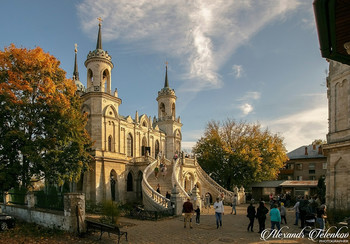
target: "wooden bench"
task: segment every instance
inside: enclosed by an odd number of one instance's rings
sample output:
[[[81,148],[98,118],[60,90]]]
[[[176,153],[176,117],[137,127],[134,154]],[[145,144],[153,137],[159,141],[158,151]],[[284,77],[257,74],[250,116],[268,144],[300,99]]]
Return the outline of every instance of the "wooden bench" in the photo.
[[[86,224],[86,227],[87,231],[91,230],[100,231],[100,237],[99,239],[100,241],[104,232],[115,234],[118,236],[118,243],[119,243],[121,236],[125,235],[126,240],[127,242],[127,232],[123,231],[119,231],[121,230],[116,226],[114,226],[102,223],[89,220],[85,220]]]

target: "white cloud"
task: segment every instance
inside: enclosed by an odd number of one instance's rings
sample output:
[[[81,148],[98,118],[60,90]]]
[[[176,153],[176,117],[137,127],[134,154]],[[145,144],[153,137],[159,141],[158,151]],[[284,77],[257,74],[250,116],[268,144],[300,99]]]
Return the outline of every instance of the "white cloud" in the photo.
[[[243,96],[237,99],[237,101],[249,101],[256,100],[260,99],[261,95],[261,93],[256,91],[249,91],[251,92],[246,92]]]
[[[248,103],[245,103],[240,106],[239,107],[243,114],[243,115],[247,115],[253,111],[253,107],[252,105]]]
[[[233,65],[232,67],[233,73],[237,79],[242,77],[243,73],[244,75],[244,70],[242,65]]]
[[[282,117],[275,120],[267,121],[263,122],[262,124],[269,127],[273,132],[280,133],[284,137],[284,141],[286,145],[287,150],[290,151],[295,149],[303,145],[307,145],[311,144],[314,139],[325,139],[328,129],[328,109],[326,96],[325,94],[321,97],[317,94],[315,94],[314,100],[316,101],[309,104],[317,104],[317,107],[309,107],[300,112]]]
[[[244,44],[265,26],[277,18],[285,18],[286,14],[297,9],[300,5],[301,0],[268,0],[264,1],[242,0],[235,1],[219,0],[215,1],[209,0],[180,1],[152,0],[140,0],[136,1],[124,0],[83,0],[77,7],[83,29],[95,39],[97,24],[96,17],[100,16],[104,19],[103,26],[103,40],[108,41],[118,40],[127,43],[132,44],[132,48],[154,52],[159,52],[179,59],[181,63],[187,69],[184,77],[185,82],[183,89],[198,91],[204,89],[220,88],[223,82],[218,72],[221,67],[238,47]]]

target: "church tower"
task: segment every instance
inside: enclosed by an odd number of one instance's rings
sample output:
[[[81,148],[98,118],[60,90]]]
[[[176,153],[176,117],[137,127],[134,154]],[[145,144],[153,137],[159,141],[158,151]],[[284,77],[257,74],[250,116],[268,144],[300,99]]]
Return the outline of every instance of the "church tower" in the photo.
[[[106,151],[110,146],[110,151],[114,152],[118,151],[116,139],[117,137],[116,131],[109,139],[110,133],[107,131],[115,128],[109,129],[107,127],[110,123],[115,125],[111,127],[115,127],[118,116],[119,105],[121,104],[121,100],[118,96],[116,90],[113,94],[111,91],[111,74],[113,67],[112,58],[108,53],[108,52],[102,49],[102,39],[101,26],[102,19],[98,17],[99,25],[96,49],[88,53],[85,63],[87,70],[87,84],[86,91],[82,97],[84,101],[83,112],[87,113],[89,118],[87,126],[87,129],[93,141],[95,141],[94,147],[98,150]]]
[[[169,159],[172,159],[175,154],[179,154],[181,151],[181,142],[182,138],[181,129],[182,125],[180,119],[180,117],[176,118],[176,98],[175,91],[169,87],[168,75],[167,73],[168,63],[166,63],[166,68],[164,88],[161,89],[158,93],[157,102],[158,100],[158,116],[157,123],[160,129],[166,133],[166,139],[165,152],[162,153]]]

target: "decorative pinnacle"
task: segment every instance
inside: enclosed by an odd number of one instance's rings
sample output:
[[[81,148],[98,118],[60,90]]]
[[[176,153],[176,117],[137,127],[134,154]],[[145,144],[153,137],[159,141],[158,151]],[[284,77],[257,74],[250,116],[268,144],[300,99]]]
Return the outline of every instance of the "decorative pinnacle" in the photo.
[[[74,44],[75,48],[75,52],[76,54],[78,50],[77,49],[77,45],[78,47],[77,43]]]
[[[166,66],[166,70],[165,81],[164,88],[169,88],[169,86],[167,74],[168,62],[167,61],[165,62]]]
[[[97,18],[99,22],[99,26],[101,26],[103,21],[104,20],[100,17]]]

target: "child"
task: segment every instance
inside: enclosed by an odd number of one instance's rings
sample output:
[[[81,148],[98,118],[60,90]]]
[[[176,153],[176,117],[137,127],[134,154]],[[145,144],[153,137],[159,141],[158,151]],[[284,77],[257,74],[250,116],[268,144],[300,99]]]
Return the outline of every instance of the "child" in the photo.
[[[285,203],[281,202],[280,210],[281,218],[281,225],[283,220],[284,220],[284,223],[287,224],[286,217],[286,207],[285,209],[284,204]]]
[[[196,224],[199,225],[200,223],[200,210],[199,205],[195,211],[196,213]]]

